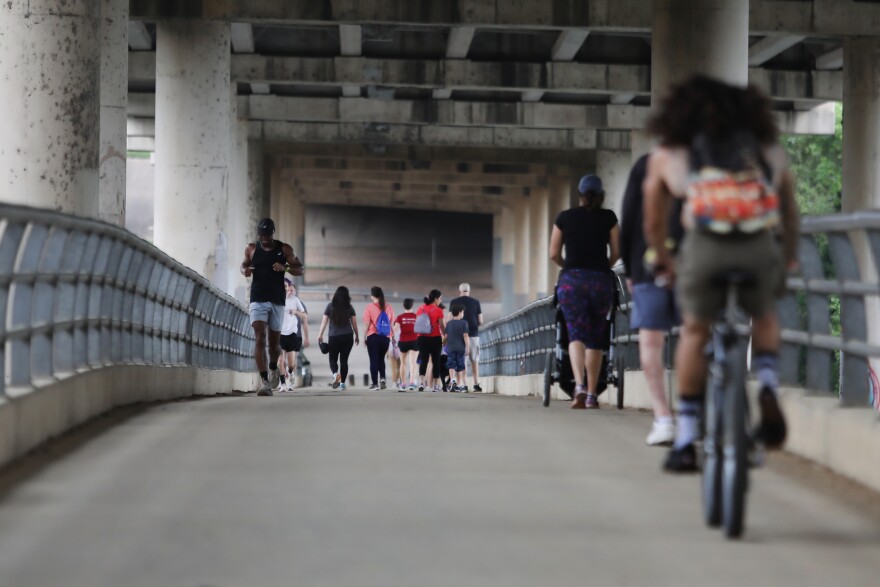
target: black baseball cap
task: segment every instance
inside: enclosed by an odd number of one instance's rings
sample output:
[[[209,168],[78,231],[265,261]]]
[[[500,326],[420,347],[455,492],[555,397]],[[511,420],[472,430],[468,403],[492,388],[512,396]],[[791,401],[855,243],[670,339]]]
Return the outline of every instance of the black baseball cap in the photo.
[[[259,236],[270,236],[274,234],[275,230],[275,224],[271,218],[263,218],[259,223],[257,228],[257,232]]]

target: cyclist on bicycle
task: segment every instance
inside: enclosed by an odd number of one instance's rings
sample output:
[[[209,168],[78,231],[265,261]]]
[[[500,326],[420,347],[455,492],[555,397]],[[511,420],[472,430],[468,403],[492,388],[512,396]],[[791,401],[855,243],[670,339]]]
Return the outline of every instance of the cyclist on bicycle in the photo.
[[[756,282],[737,291],[740,305],[752,318],[753,365],[760,387],[761,421],[755,433],[770,449],[783,444],[787,428],[777,400],[779,327],[774,301],[783,294],[786,269],[795,266],[799,217],[793,193],[793,181],[773,117],[769,100],[756,87],[740,88],[698,74],[675,87],[648,128],[662,143],[651,156],[645,183],[645,236],[654,253],[657,279],[675,285],[683,316],[682,332],[675,357],[680,404],[676,438],[663,467],[672,473],[697,470],[695,445],[704,396],[707,360],[704,354],[712,323],[725,304],[725,289],[712,278],[725,271],[738,270],[752,274]],[[672,197],[686,199],[682,217],[686,235],[675,260],[665,246],[670,201]]]

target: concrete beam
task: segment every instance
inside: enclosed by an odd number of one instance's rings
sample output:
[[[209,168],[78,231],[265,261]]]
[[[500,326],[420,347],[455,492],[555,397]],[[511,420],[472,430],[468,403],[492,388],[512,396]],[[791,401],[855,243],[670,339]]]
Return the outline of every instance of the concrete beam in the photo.
[[[317,205],[332,205],[373,207],[407,209],[448,211],[483,214],[494,214],[500,212],[505,204],[500,202],[483,201],[479,198],[463,200],[448,197],[444,194],[425,194],[422,199],[406,198],[401,199],[397,194],[383,192],[370,194],[362,193],[348,193],[344,191],[311,193],[303,191],[298,191],[298,197],[303,203]]]
[[[434,169],[438,165],[445,164],[464,165],[468,169],[474,167],[515,165],[519,167],[528,165],[532,171],[539,163],[548,165],[547,174],[569,173],[568,167],[574,166],[578,169],[594,167],[596,158],[594,150],[544,149],[500,149],[490,150],[474,147],[421,146],[385,144],[357,144],[307,143],[268,141],[262,143],[266,153],[273,154],[266,159],[273,165],[286,166],[294,165],[302,158],[322,158],[321,164],[333,166],[332,162],[344,158],[350,158],[344,165],[353,165],[356,161],[366,160],[375,161],[374,169],[383,169],[382,163],[399,165],[393,169]],[[260,131],[260,123],[253,123],[256,127],[253,132]]]
[[[552,61],[572,61],[589,34],[589,30],[580,29],[578,30],[565,30],[560,33],[556,41],[552,50]]]
[[[340,182],[346,182],[352,185],[367,182],[374,182],[370,189],[380,189],[379,183],[383,185],[434,185],[436,191],[441,191],[435,187],[440,185],[482,188],[488,186],[511,188],[511,195],[527,195],[521,189],[547,184],[547,176],[534,173],[485,173],[477,171],[463,172],[450,169],[444,172],[435,169],[423,171],[419,170],[397,171],[349,168],[344,169],[304,168],[276,163],[275,167],[281,169],[281,178],[293,180],[306,184],[312,182],[332,182],[321,184],[323,188],[335,183],[338,188]],[[356,160],[349,158],[348,162],[353,164]]]
[[[649,32],[652,25],[653,3],[640,0],[570,0],[507,2],[488,2],[468,1],[431,3],[428,11],[423,3],[406,0],[391,0],[380,2],[316,2],[312,0],[229,0],[222,2],[206,2],[202,0],[183,0],[176,2],[158,2],[154,0],[130,0],[132,19],[149,21],[166,18],[204,18],[240,22],[315,25],[368,22],[446,27],[463,26],[517,30],[551,29],[556,30],[586,28],[597,31]],[[875,36],[880,25],[880,5],[872,2],[854,2],[850,0],[816,0],[797,2],[786,0],[751,0],[748,29],[754,34],[786,33],[794,35],[845,36]]]
[[[356,57],[322,58],[290,57],[270,57],[259,55],[233,55],[232,60],[232,79],[238,82],[284,84],[314,84],[352,86],[417,87],[440,90],[464,89],[506,92],[540,90],[572,93],[634,96],[650,94],[650,70],[649,66],[589,64],[566,62],[533,63],[475,62],[464,60],[387,60]],[[842,73],[825,71],[782,71],[753,68],[749,70],[749,81],[756,84],[777,100],[841,101],[842,97]],[[145,81],[155,79],[155,53],[129,53],[130,79]]]
[[[326,123],[252,122],[250,128],[250,138],[271,141],[351,143],[386,145],[392,144],[527,149],[587,149],[626,150],[630,148],[630,131],[513,128],[471,127],[432,125],[419,126],[399,124],[363,123]]]
[[[805,36],[778,34],[774,34],[766,37],[749,47],[749,65],[753,67],[761,65],[805,39]]]
[[[450,197],[472,197],[477,196],[494,198],[515,197],[529,195],[531,189],[537,182],[533,175],[531,185],[521,186],[472,185],[454,183],[422,183],[400,182],[369,180],[361,180],[356,175],[349,179],[319,179],[293,170],[288,175],[294,186],[305,191],[338,190],[343,190],[354,193],[365,192],[369,193],[380,192],[391,192],[400,193],[401,197],[440,193]]]
[[[844,67],[843,47],[839,47],[816,58],[816,68],[819,70],[837,70]]]
[[[255,52],[255,46],[254,42],[253,29],[251,23],[231,23],[231,43],[233,53],[241,54],[242,53],[249,54]]]
[[[523,160],[511,165],[509,161],[471,157],[458,151],[451,152],[444,156],[437,156],[430,158],[419,156],[418,151],[408,149],[404,152],[393,153],[386,156],[367,155],[348,147],[340,147],[339,151],[332,151],[313,153],[311,148],[300,154],[282,154],[271,158],[272,166],[311,170],[321,170],[325,172],[332,170],[348,171],[361,170],[374,172],[383,171],[398,173],[413,172],[420,174],[446,174],[445,177],[475,177],[475,174],[484,174],[491,179],[507,177],[531,175],[535,176],[552,175],[558,173],[557,166]],[[438,181],[435,177],[429,181]],[[518,183],[514,185],[529,185]]]
[[[452,93],[452,89],[437,89],[433,90],[432,95],[435,100],[450,100]]]
[[[466,59],[474,35],[476,30],[474,27],[453,27],[450,31],[447,43],[446,56],[449,59]]]
[[[835,129],[835,102],[828,102],[804,111],[776,112],[775,117],[781,132],[785,134],[834,135]]]
[[[128,29],[129,33],[129,46],[132,51],[153,51],[153,43],[152,38],[144,23],[139,21],[129,21]]]
[[[362,52],[362,27],[357,25],[339,24],[340,46],[340,54],[344,56],[359,56]]]

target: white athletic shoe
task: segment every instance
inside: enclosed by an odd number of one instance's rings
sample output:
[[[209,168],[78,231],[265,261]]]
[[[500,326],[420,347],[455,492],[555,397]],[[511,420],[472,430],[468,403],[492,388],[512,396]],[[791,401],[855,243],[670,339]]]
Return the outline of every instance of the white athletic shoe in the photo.
[[[271,386],[269,382],[265,380],[261,382],[261,386],[258,388],[257,393],[258,396],[272,396],[272,390]]]
[[[269,375],[269,383],[272,389],[278,389],[280,382],[280,373],[278,369],[271,370],[270,368]]]
[[[675,436],[675,426],[673,422],[660,422],[654,420],[651,430],[646,439],[646,444],[650,446],[666,446],[673,443]]]

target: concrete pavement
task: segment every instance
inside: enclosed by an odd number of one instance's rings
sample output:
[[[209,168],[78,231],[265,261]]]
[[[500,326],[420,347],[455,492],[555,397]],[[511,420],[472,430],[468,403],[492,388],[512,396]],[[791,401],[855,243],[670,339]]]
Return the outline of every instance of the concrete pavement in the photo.
[[[537,400],[474,395],[302,391],[272,398],[232,397],[157,405],[117,424],[15,485],[0,502],[0,583],[3,587],[202,586],[359,586],[714,585],[869,586],[880,578],[880,524],[876,515],[771,469],[755,474],[745,541],[733,544],[701,524],[696,477],[671,478],[658,473],[661,451],[642,444],[650,417],[638,411],[571,412],[561,401],[544,410]]]

